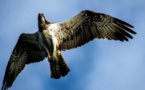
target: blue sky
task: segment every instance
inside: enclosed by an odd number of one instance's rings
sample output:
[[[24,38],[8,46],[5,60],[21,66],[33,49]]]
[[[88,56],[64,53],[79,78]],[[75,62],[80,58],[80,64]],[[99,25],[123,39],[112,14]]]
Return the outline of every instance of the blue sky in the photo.
[[[58,80],[50,79],[49,64],[47,59],[39,63],[31,64],[26,66],[24,70],[18,76],[13,85],[9,90],[145,90],[145,42],[144,38],[145,32],[145,17],[144,19],[145,13],[145,1],[143,0],[82,0],[23,0],[4,0],[6,1],[1,0],[0,3],[0,44],[1,48],[0,53],[0,85],[1,87],[6,66],[9,59],[11,53],[16,43],[18,38],[21,33],[30,33],[38,31],[37,23],[37,19],[38,13],[44,13],[47,19],[48,20],[54,22],[61,22],[71,18],[83,10],[88,9],[97,12],[105,13],[113,16],[123,20],[131,24],[135,27],[134,30],[139,34],[133,35],[134,39],[132,39],[128,42],[111,41],[100,39],[102,40],[96,39],[94,40],[84,46],[78,48],[63,52],[62,51],[63,55],[71,70],[69,74],[65,77]]]

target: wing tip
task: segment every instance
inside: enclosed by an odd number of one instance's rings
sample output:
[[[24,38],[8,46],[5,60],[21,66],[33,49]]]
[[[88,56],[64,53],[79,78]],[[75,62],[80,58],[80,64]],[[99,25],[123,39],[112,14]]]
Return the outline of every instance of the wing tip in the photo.
[[[10,79],[9,81],[10,78],[6,80],[4,80],[2,85],[1,90],[6,90],[12,86],[13,83]]]
[[[3,83],[1,90],[5,90],[9,88],[10,87],[5,84],[7,83]]]

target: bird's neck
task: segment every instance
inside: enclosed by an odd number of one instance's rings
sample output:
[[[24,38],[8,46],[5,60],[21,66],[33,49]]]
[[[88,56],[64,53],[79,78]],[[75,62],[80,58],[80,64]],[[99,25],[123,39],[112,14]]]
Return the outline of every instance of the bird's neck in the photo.
[[[48,23],[38,23],[38,27],[40,32],[43,32],[41,31],[47,30],[50,24],[50,22],[46,22]]]

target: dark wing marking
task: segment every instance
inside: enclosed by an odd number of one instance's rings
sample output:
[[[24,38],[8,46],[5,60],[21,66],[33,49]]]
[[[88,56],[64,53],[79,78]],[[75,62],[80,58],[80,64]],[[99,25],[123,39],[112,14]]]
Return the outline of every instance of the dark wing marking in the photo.
[[[11,87],[14,81],[20,72],[24,69],[25,65],[30,63],[37,62],[38,62],[44,59],[46,55],[45,51],[42,49],[38,42],[38,38],[36,34],[36,33],[32,34],[21,34],[21,36],[20,36],[18,41],[12,53],[6,69],[5,76],[4,75],[3,85],[1,90],[5,90],[10,87]]]
[[[79,46],[83,45],[88,42],[94,39],[95,38],[105,38],[111,40],[117,40],[124,41],[128,41],[128,38],[134,38],[129,34],[135,34],[137,33],[130,29],[134,27],[133,26],[123,21],[111,16],[105,14],[93,12],[88,10],[84,10],[86,11],[83,11],[74,17],[67,21],[60,23],[56,23],[56,24],[59,28],[55,30],[55,36],[57,37],[59,44],[61,50],[63,50],[75,48]]]

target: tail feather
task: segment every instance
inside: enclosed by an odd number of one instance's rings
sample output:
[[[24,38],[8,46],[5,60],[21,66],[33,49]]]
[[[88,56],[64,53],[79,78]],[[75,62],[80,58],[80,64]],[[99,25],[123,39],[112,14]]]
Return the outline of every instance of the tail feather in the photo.
[[[50,68],[51,74],[51,78],[58,79],[62,76],[61,75],[60,70],[59,72],[60,67],[57,60],[53,59],[51,59],[49,60],[50,64]]]
[[[67,75],[70,70],[65,61],[61,54],[60,52],[59,57],[57,55],[57,58],[54,58],[53,56],[53,58],[49,60],[50,64],[51,78],[58,79]]]
[[[61,76],[63,76],[63,77],[68,74],[68,73],[70,70],[63,57],[61,56],[59,59],[59,63]]]

